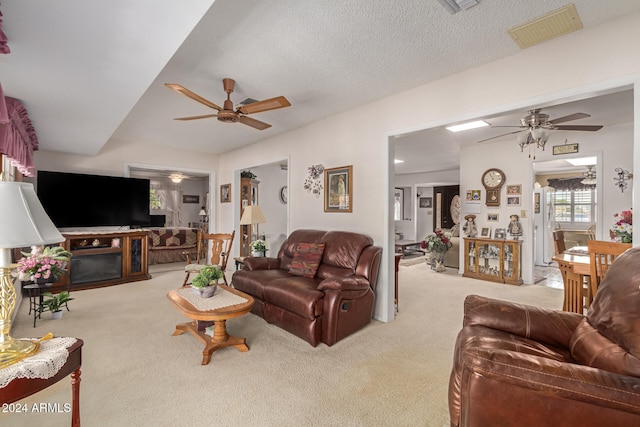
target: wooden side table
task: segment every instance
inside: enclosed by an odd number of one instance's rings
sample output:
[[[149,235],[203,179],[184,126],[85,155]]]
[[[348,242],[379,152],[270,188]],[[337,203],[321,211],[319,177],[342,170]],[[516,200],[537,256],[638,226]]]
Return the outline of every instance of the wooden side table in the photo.
[[[72,396],[72,427],[80,427],[80,419],[79,390],[81,378],[81,349],[83,345],[83,340],[78,339],[73,345],[67,348],[69,355],[65,363],[62,367],[53,377],[45,379],[33,378],[17,378],[12,381],[5,387],[0,390],[0,404],[9,404],[25,398],[49,387],[71,374]]]

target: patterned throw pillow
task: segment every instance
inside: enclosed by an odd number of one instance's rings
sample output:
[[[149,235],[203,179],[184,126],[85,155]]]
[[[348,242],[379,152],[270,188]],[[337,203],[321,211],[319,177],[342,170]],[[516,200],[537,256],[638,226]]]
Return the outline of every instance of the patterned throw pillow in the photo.
[[[323,255],[325,244],[323,243],[299,243],[296,247],[291,265],[289,271],[290,274],[309,278],[315,277],[318,268]]]

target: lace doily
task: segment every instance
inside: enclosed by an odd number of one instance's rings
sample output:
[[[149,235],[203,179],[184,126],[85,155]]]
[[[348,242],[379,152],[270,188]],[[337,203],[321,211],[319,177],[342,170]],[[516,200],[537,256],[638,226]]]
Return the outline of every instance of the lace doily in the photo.
[[[6,367],[0,370],[0,389],[5,387],[12,381],[19,378],[40,379],[45,379],[53,377],[64,365],[69,355],[67,348],[73,345],[78,339],[70,337],[61,337],[40,342],[40,351],[34,355],[26,358],[12,365]]]
[[[176,291],[180,296],[184,298],[200,311],[208,311],[244,303],[248,301],[247,299],[237,295],[222,288],[218,287],[214,296],[209,298],[203,298],[192,292],[191,287],[177,289]]]

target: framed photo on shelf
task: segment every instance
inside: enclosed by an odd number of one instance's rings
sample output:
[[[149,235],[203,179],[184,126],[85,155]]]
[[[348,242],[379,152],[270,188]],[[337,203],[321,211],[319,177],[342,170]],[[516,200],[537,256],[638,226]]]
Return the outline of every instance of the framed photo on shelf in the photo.
[[[497,222],[499,219],[499,214],[497,213],[487,213],[487,221],[490,222]]]
[[[506,239],[506,230],[503,228],[497,228],[494,233],[494,239]]]
[[[352,165],[328,169],[324,169],[324,212],[335,212],[352,213],[353,186]]]
[[[433,201],[432,197],[420,197],[419,201],[420,203],[420,208],[432,208],[432,201]]]
[[[223,203],[227,203],[231,202],[231,185],[230,183],[228,184],[224,184],[220,186],[220,202]]]
[[[510,195],[521,195],[522,193],[522,185],[520,184],[516,185],[507,185],[507,196]]]
[[[491,227],[482,227],[481,230],[480,237],[489,238],[491,237]]]

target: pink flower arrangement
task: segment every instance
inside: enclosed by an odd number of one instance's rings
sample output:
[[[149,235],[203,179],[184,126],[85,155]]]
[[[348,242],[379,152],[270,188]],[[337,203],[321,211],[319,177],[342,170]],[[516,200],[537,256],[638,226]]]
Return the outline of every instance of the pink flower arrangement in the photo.
[[[632,210],[624,210],[620,214],[616,213],[613,215],[615,222],[612,231],[619,237],[621,242],[626,243],[632,243],[632,236],[633,232],[632,221]]]
[[[19,273],[19,280],[33,280],[42,279],[56,281],[65,271],[66,266],[71,254],[60,247],[47,248],[37,247],[34,246],[31,253],[22,253],[25,257],[19,260],[17,269]]]

